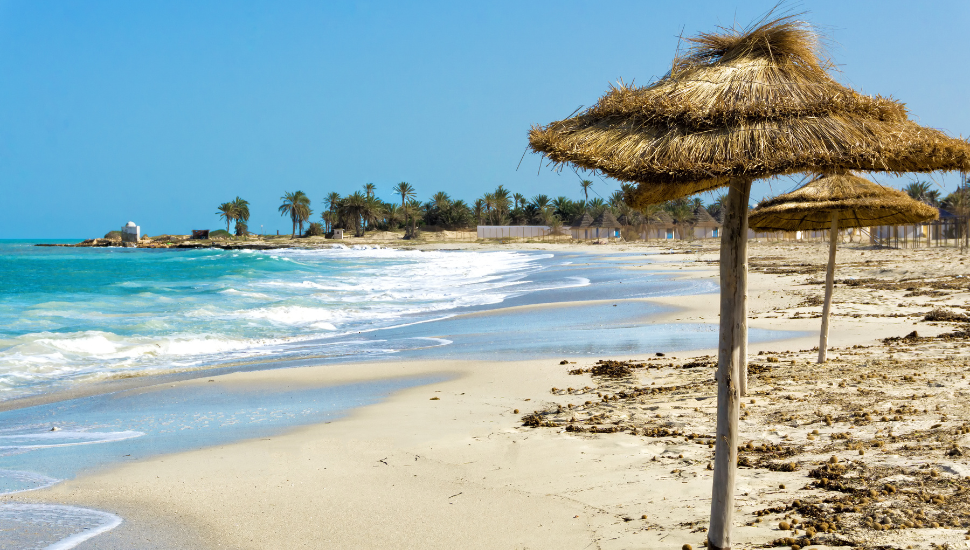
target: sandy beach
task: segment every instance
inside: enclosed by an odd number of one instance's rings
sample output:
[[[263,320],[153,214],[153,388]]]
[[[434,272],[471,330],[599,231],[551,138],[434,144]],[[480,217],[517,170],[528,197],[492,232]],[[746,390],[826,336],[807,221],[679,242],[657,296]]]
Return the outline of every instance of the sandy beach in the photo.
[[[237,373],[178,381],[154,391],[211,383],[235,392],[262,386],[319,387],[357,381],[440,375],[443,381],[403,390],[336,421],[298,428],[279,435],[145,459],[83,475],[42,490],[6,496],[4,502],[54,502],[105,510],[125,518],[123,525],[77,548],[122,548],[140,540],[139,548],[661,548],[700,547],[705,539],[710,499],[716,349],[672,353],[659,348],[653,356],[491,361],[477,359],[356,363]],[[750,327],[804,332],[803,337],[750,345],[751,384],[742,415],[742,451],[736,536],[743,548],[773,546],[930,548],[932,544],[963,545],[969,525],[970,453],[966,378],[969,269],[955,249],[885,250],[847,244],[840,249],[829,363],[815,364],[827,244],[752,242],[750,246]],[[656,252],[651,263],[623,266],[627,270],[650,270],[686,279],[717,279],[717,242],[671,246],[589,245],[583,251],[614,254]],[[674,309],[653,322],[717,323],[716,297],[704,294],[651,299]],[[518,243],[492,248],[566,250],[566,245]]]

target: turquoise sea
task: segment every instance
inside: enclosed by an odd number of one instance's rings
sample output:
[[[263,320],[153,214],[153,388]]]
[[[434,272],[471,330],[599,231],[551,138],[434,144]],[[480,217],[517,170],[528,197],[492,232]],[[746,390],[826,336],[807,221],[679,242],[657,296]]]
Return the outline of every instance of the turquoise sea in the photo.
[[[74,382],[173,371],[254,359],[307,357],[324,358],[347,357],[358,359],[444,343],[415,336],[397,338],[392,342],[366,335],[398,325],[424,322],[474,308],[499,304],[510,297],[536,291],[540,287],[529,277],[542,270],[550,255],[509,252],[476,253],[403,251],[390,249],[337,247],[321,250],[244,251],[34,247],[30,242],[0,242],[0,355],[0,399],[55,389]],[[588,285],[588,279],[568,276],[551,284],[553,288]]]
[[[34,247],[34,242],[0,240],[0,402],[121,377],[160,375],[159,381],[240,370],[277,368],[345,361],[456,358],[496,359],[628,356],[716,347],[717,326],[705,324],[657,324],[654,319],[663,309],[644,300],[656,296],[718,292],[713,280],[677,280],[658,272],[627,269],[653,261],[643,253],[594,254],[530,251],[422,251],[336,245],[324,249],[261,251]],[[278,433],[295,426],[332,420],[403,388],[435,382],[433,378],[409,378],[325,387],[269,387],[239,391],[218,383],[189,388],[165,384],[0,411],[0,495],[36,490],[114,463]],[[109,510],[90,510],[56,503],[28,504],[0,504],[0,548],[129,548],[125,520]],[[793,336],[789,333],[752,330],[753,342]]]

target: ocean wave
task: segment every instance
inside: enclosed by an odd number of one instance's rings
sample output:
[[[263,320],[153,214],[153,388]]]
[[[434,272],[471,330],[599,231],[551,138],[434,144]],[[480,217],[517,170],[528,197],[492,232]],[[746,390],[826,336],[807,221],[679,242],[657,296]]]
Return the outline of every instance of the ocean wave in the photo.
[[[55,431],[34,432],[0,435],[0,454],[7,454],[27,450],[107,443],[140,437],[146,434],[139,431],[127,431],[105,432],[59,430]]]
[[[149,370],[154,372],[247,359],[256,355],[279,356],[305,352],[293,350],[299,342],[373,331],[435,319],[461,309],[493,305],[527,292],[588,284],[588,280],[564,278],[561,282],[532,283],[529,276],[545,269],[543,262],[553,255],[506,251],[484,252],[403,250],[376,246],[336,246],[323,250],[288,249],[268,251],[194,251],[165,256],[131,253],[106,255],[103,278],[112,281],[109,285],[95,279],[82,288],[75,282],[73,291],[0,303],[0,325],[13,332],[0,332],[0,397],[13,396],[45,383],[102,378]],[[52,262],[51,278],[70,269]],[[370,353],[374,350],[364,345],[359,351]]]
[[[0,521],[7,525],[16,526],[4,535],[10,538],[12,543],[22,548],[34,547],[49,550],[69,550],[90,539],[114,528],[122,523],[122,518],[108,512],[63,505],[9,503],[0,505]],[[52,531],[63,537],[52,544],[38,537],[48,537]]]
[[[18,470],[0,469],[0,496],[37,490],[52,486],[60,482],[62,480],[34,472]]]

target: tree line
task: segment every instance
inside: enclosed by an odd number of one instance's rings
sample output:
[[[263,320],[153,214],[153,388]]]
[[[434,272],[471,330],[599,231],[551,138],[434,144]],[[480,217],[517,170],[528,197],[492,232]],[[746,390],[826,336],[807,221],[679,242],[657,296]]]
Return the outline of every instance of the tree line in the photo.
[[[361,190],[345,196],[333,191],[323,196],[319,221],[311,221],[314,214],[310,197],[303,191],[284,192],[278,210],[280,215],[290,219],[292,226],[291,237],[329,235],[336,229],[347,231],[360,238],[369,230],[403,230],[406,238],[414,238],[420,229],[464,229],[478,225],[545,225],[557,229],[570,224],[586,212],[594,219],[607,210],[630,226],[639,226],[650,222],[661,211],[668,212],[675,225],[685,227],[693,223],[698,208],[705,207],[715,218],[720,214],[723,195],[706,205],[697,197],[678,200],[637,209],[627,205],[624,198],[634,187],[626,183],[605,198],[596,195],[593,181],[580,180],[581,198],[575,200],[563,195],[555,197],[539,194],[529,198],[511,191],[500,185],[493,191],[485,193],[471,204],[451,198],[447,192],[439,191],[423,202],[417,200],[416,190],[410,183],[400,182],[391,188],[392,199],[386,201],[377,197],[374,183],[364,184]],[[236,222],[235,235],[248,235],[249,203],[237,196],[234,201],[220,204],[217,214],[226,221],[228,233],[232,222]]]
[[[937,207],[963,217],[967,216],[970,211],[970,176],[968,176],[960,187],[953,192],[943,197],[939,189],[934,189],[929,182],[921,181],[915,181],[902,188],[911,198],[921,201],[931,206]]]

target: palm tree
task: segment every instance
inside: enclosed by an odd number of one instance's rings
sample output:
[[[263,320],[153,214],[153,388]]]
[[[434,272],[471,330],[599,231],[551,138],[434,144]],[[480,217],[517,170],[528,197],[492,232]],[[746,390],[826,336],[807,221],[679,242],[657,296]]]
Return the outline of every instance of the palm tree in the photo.
[[[553,211],[555,216],[566,224],[570,223],[574,219],[585,211],[585,204],[581,201],[573,201],[567,197],[563,196],[557,196],[552,202]]]
[[[235,204],[231,202],[227,202],[221,204],[217,209],[217,213],[220,217],[225,219],[227,226],[227,234],[230,230],[230,225],[237,217],[237,212]]]
[[[495,208],[496,204],[496,200],[494,194],[490,193],[485,193],[480,200],[482,200],[485,208],[485,215],[487,220],[492,224],[492,213]]]
[[[417,195],[413,187],[408,182],[400,182],[394,189],[396,194],[400,195],[402,200],[401,207],[403,213],[405,217],[405,225],[407,225],[408,216],[411,214],[406,207],[407,203],[407,200],[412,199]],[[407,236],[408,231],[406,227],[405,232],[405,236]]]
[[[551,204],[548,195],[540,194],[532,198],[530,204],[535,210],[536,215],[542,223],[547,224],[550,222],[550,217],[552,213],[550,208]]]
[[[386,226],[389,229],[394,228],[398,223],[404,221],[403,211],[400,207],[393,203],[383,203],[381,214],[384,216]]]
[[[505,189],[503,185],[499,185],[491,195],[492,197],[492,205],[491,214],[493,219],[494,225],[502,225],[504,222],[508,213],[510,204],[510,195],[509,191]]]
[[[337,214],[333,211],[328,210],[321,213],[321,218],[325,224],[325,232],[328,233],[332,230],[333,223],[337,220]]]
[[[436,192],[432,197],[432,201],[435,207],[441,210],[447,209],[451,202],[450,198],[448,194],[444,192]]]
[[[412,199],[405,204],[404,209],[406,215],[409,221],[406,225],[404,239],[412,239],[417,238],[417,223],[421,210],[421,205],[419,201]]]
[[[928,203],[927,197],[931,190],[931,186],[929,182],[919,181],[915,181],[902,188],[912,199]]]
[[[513,197],[515,208],[518,208],[526,205],[527,203],[525,196],[520,193],[513,193]]]
[[[395,194],[401,195],[402,205],[402,209],[404,209],[406,205],[406,201],[415,197],[416,195],[414,188],[410,184],[406,182],[401,182],[394,188]]]
[[[364,235],[362,220],[367,214],[369,207],[366,196],[358,191],[343,199],[339,206],[339,212],[342,217],[353,225],[355,236],[360,237]]]
[[[303,234],[303,224],[307,223],[313,211],[310,208],[310,200],[308,196],[301,191],[295,191],[298,201],[297,216],[297,220],[300,234]]]
[[[717,219],[721,219],[721,215],[724,210],[724,203],[726,200],[727,194],[723,192],[716,196],[713,202],[706,206],[706,208],[711,215]]]
[[[237,221],[248,222],[250,217],[249,202],[237,196],[232,202],[235,209],[235,217]]]
[[[600,215],[606,207],[605,201],[601,197],[597,197],[587,203],[587,209],[594,218]]]
[[[365,196],[365,208],[361,215],[364,222],[364,229],[371,229],[371,223],[377,220],[381,210],[381,201],[373,196]],[[361,235],[363,237],[363,231]]]
[[[483,198],[479,198],[475,200],[472,210],[474,216],[478,225],[481,225],[486,214],[486,203]]]
[[[589,203],[588,194],[589,190],[593,183],[592,181],[587,179],[583,179],[580,183],[582,190],[584,194],[584,203],[587,204]]]
[[[278,211],[283,215],[289,215],[293,224],[293,231],[291,237],[295,237],[298,223],[301,234],[303,225],[308,220],[312,212],[310,209],[310,200],[304,192],[300,191],[294,192],[285,192],[281,198],[284,202],[279,206]]]
[[[680,232],[681,240],[687,237],[687,230],[693,219],[693,210],[687,200],[679,200],[668,203],[667,210],[673,219],[674,223],[678,228]]]
[[[624,193],[621,189],[611,194],[609,201],[610,207],[617,208],[625,204],[624,197]]]
[[[330,192],[325,196],[324,203],[328,206],[328,211],[331,215],[328,217],[324,216],[324,220],[327,224],[327,233],[332,232],[333,226],[333,222],[337,220],[336,211],[341,199],[340,193],[335,192]]]
[[[371,183],[366,183],[363,187],[365,191],[366,197],[370,197],[374,196],[376,189],[376,188],[375,184]]]

